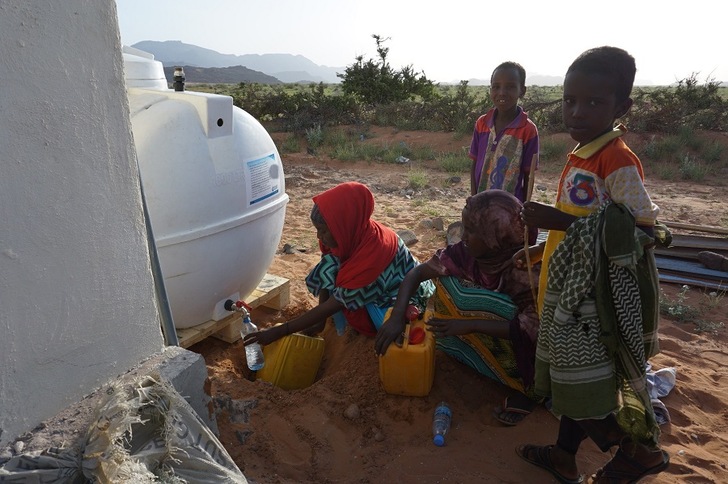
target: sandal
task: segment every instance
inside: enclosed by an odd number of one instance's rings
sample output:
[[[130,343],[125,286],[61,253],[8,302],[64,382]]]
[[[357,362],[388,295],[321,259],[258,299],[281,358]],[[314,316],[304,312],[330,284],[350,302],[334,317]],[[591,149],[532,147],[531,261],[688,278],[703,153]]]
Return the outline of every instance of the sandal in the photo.
[[[503,424],[509,426],[514,426],[521,422],[526,416],[530,414],[535,404],[526,398],[524,395],[522,398],[514,398],[509,401],[510,397],[506,397],[502,406],[495,407],[494,415],[497,420]]]
[[[539,446],[527,444],[516,447],[516,453],[527,462],[546,470],[551,473],[554,478],[561,484],[582,484],[585,478],[581,475],[575,479],[571,479],[566,477],[556,470],[551,459],[550,454],[554,446],[553,445]]]
[[[622,482],[635,483],[644,477],[662,472],[669,466],[670,460],[668,453],[662,450],[663,461],[652,467],[646,467],[639,462],[630,457],[623,451],[619,449],[611,460],[591,477],[590,482],[595,483],[613,483],[617,484]]]

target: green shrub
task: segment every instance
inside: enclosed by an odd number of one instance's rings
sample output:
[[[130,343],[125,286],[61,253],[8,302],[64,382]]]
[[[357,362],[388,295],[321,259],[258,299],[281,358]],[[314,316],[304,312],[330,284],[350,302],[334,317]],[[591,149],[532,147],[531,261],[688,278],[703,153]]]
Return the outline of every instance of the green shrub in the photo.
[[[539,148],[540,153],[539,154],[541,161],[563,161],[570,149],[570,145],[562,140],[545,139],[541,141]]]
[[[683,178],[687,180],[700,181],[704,180],[710,173],[710,168],[693,157],[688,154],[686,154],[681,161],[679,165],[679,170]]]
[[[681,146],[688,148],[688,149],[696,151],[701,149],[703,145],[703,140],[697,135],[695,130],[688,126],[681,126],[678,130],[677,135],[677,139]]]
[[[636,131],[653,132],[677,132],[685,127],[695,130],[727,131],[728,125],[728,101],[721,95],[720,82],[713,79],[708,79],[700,86],[695,73],[689,77],[679,81],[676,87],[636,88],[633,92],[634,103],[631,111],[624,117],[626,124]]]
[[[312,148],[318,148],[323,144],[324,140],[324,132],[321,125],[317,124],[310,128],[306,129],[305,134],[308,145]]]
[[[713,309],[718,305],[722,304],[721,300],[725,297],[725,291],[718,292],[714,291],[707,294],[703,293],[704,300],[699,307],[690,306],[687,301],[687,294],[691,288],[684,284],[674,299],[670,298],[661,289],[659,306],[661,314],[671,317],[680,323],[691,322],[694,324],[696,333],[716,333],[724,328],[724,322],[710,322],[701,318],[708,310]]]
[[[344,142],[334,146],[330,149],[329,154],[332,158],[338,159],[342,161],[353,161],[361,159],[360,152],[352,142]]]
[[[204,84],[196,85],[195,90],[232,96],[234,104],[266,124],[268,129],[294,132],[300,135],[317,125],[325,128],[342,125],[366,125],[370,123],[410,130],[452,131],[466,137],[471,135],[476,118],[490,108],[487,86],[469,86],[466,80],[454,86],[437,86],[408,67],[398,71],[391,68],[387,60],[388,50],[379,36],[375,36],[379,58],[365,62],[361,56],[341,75],[343,82],[339,85],[312,84],[308,85],[281,85],[271,86],[253,83],[210,85]],[[634,102],[630,112],[621,120],[634,132],[659,132],[672,134],[681,139],[684,146],[691,151],[703,149],[693,144],[701,139],[691,134],[699,130],[728,131],[728,88],[721,87],[719,82],[708,78],[702,85],[693,75],[673,86],[636,87],[632,94]],[[542,134],[563,132],[561,97],[563,86],[529,86],[521,104]],[[676,162],[684,155],[684,150],[677,150]]]
[[[469,173],[473,162],[468,156],[456,153],[442,153],[437,159],[441,168],[446,172],[456,174]]]
[[[393,69],[387,61],[389,48],[383,46],[386,39],[374,34],[378,56],[377,60],[371,59],[364,61],[362,56],[357,56],[354,64],[346,67],[344,74],[337,74],[342,80],[341,86],[344,93],[353,96],[363,103],[373,105],[387,104],[417,97],[428,98],[434,91],[434,84],[423,74],[416,73],[411,66],[406,66],[398,71]]]
[[[425,187],[428,183],[429,178],[429,174],[425,171],[418,169],[414,169],[409,172],[408,177],[408,186],[415,190],[419,190]]]
[[[679,138],[673,135],[658,139],[654,137],[651,140],[644,148],[641,155],[648,159],[661,162],[674,161],[680,161],[680,153],[682,146]]]
[[[281,145],[281,151],[284,153],[295,153],[300,152],[300,145],[298,137],[295,134],[291,133],[285,139]]]
[[[720,144],[714,141],[705,146],[702,152],[702,157],[706,163],[715,163],[722,159],[724,150],[724,147]]]
[[[691,306],[687,302],[687,294],[689,290],[689,286],[683,285],[673,300],[660,289],[660,299],[659,306],[661,314],[669,316],[680,322],[684,322],[697,319],[701,314],[699,310]]]
[[[653,164],[652,163],[651,168],[655,173],[657,177],[664,180],[673,181],[677,180],[679,175],[679,164],[676,162],[657,162]]]

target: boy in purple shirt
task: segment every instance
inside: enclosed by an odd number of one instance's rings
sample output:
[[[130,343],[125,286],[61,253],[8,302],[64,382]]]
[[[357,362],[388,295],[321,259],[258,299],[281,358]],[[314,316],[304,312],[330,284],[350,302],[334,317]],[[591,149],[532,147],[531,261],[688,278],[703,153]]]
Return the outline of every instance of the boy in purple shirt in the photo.
[[[490,96],[494,106],[476,121],[469,156],[473,161],[471,172],[471,195],[492,188],[504,190],[514,194],[521,202],[525,201],[530,173],[538,168],[539,141],[537,127],[518,104],[519,99],[525,95],[525,70],[520,64],[513,62],[504,62],[494,69],[491,77]]]

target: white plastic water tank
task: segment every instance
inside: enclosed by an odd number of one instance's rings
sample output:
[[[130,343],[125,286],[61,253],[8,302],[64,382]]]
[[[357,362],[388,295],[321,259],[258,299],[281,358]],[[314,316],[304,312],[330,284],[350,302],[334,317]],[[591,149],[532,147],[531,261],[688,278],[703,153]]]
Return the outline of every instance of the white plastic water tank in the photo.
[[[150,54],[124,46],[124,64],[132,127],[143,188],[171,311],[176,328],[187,328],[212,320],[218,320],[230,314],[222,308],[225,300],[244,298],[254,290],[266,274],[280,241],[288,199],[280,156],[271,137],[259,122],[243,110],[232,105],[232,97],[187,91],[177,92],[168,88],[162,65]]]

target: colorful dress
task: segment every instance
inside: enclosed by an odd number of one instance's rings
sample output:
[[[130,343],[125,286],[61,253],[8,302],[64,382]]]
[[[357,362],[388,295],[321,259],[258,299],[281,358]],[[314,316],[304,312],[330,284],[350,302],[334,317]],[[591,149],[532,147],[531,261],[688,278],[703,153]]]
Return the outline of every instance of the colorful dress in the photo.
[[[386,311],[393,303],[400,285],[406,274],[418,264],[416,260],[400,238],[397,252],[389,265],[385,267],[376,279],[368,285],[358,288],[348,288],[336,286],[336,278],[341,266],[339,259],[332,254],[323,255],[320,261],[307,276],[306,281],[307,288],[314,296],[318,296],[322,289],[328,290],[330,295],[346,307],[345,311],[334,316],[337,329],[341,333],[344,324],[348,323],[356,330],[367,335],[374,335],[383,323]],[[434,293],[434,286],[432,281],[424,281],[419,287],[412,301],[420,307],[426,307],[427,299]],[[366,315],[362,312],[356,313],[363,307],[366,311]]]
[[[495,133],[494,126],[496,108],[492,109],[476,121],[469,156],[474,162],[475,185],[478,193],[487,189],[502,189],[513,194],[521,201],[525,201],[527,187],[524,186],[525,175],[534,171],[538,168],[539,139],[537,128],[520,106],[517,106],[518,113],[515,119],[500,133]]]
[[[477,259],[472,256],[463,241],[441,249],[426,263],[439,274],[433,299],[434,317],[444,319],[479,319],[509,321],[509,339],[502,339],[482,333],[475,333],[439,338],[435,341],[438,348],[486,376],[535,399],[532,389],[536,341],[539,324],[531,288],[538,280],[539,264],[532,268],[533,273],[515,268],[510,257],[518,250],[523,248],[523,225],[518,223],[521,204],[514,196],[500,190],[489,190],[470,199],[499,198],[506,201],[506,205],[492,203],[477,212],[480,219],[473,225],[484,230],[479,236],[487,249],[485,254]]]
[[[404,276],[418,263],[395,232],[371,218],[374,208],[374,197],[366,186],[357,182],[347,181],[312,198],[336,243],[336,247],[326,247],[320,242],[322,258],[307,277],[306,282],[308,288],[316,297],[324,289],[346,308],[333,316],[340,334],[347,323],[363,334],[374,335],[383,322],[384,313],[392,305]],[[431,280],[420,285],[417,294],[420,304],[435,291]]]

